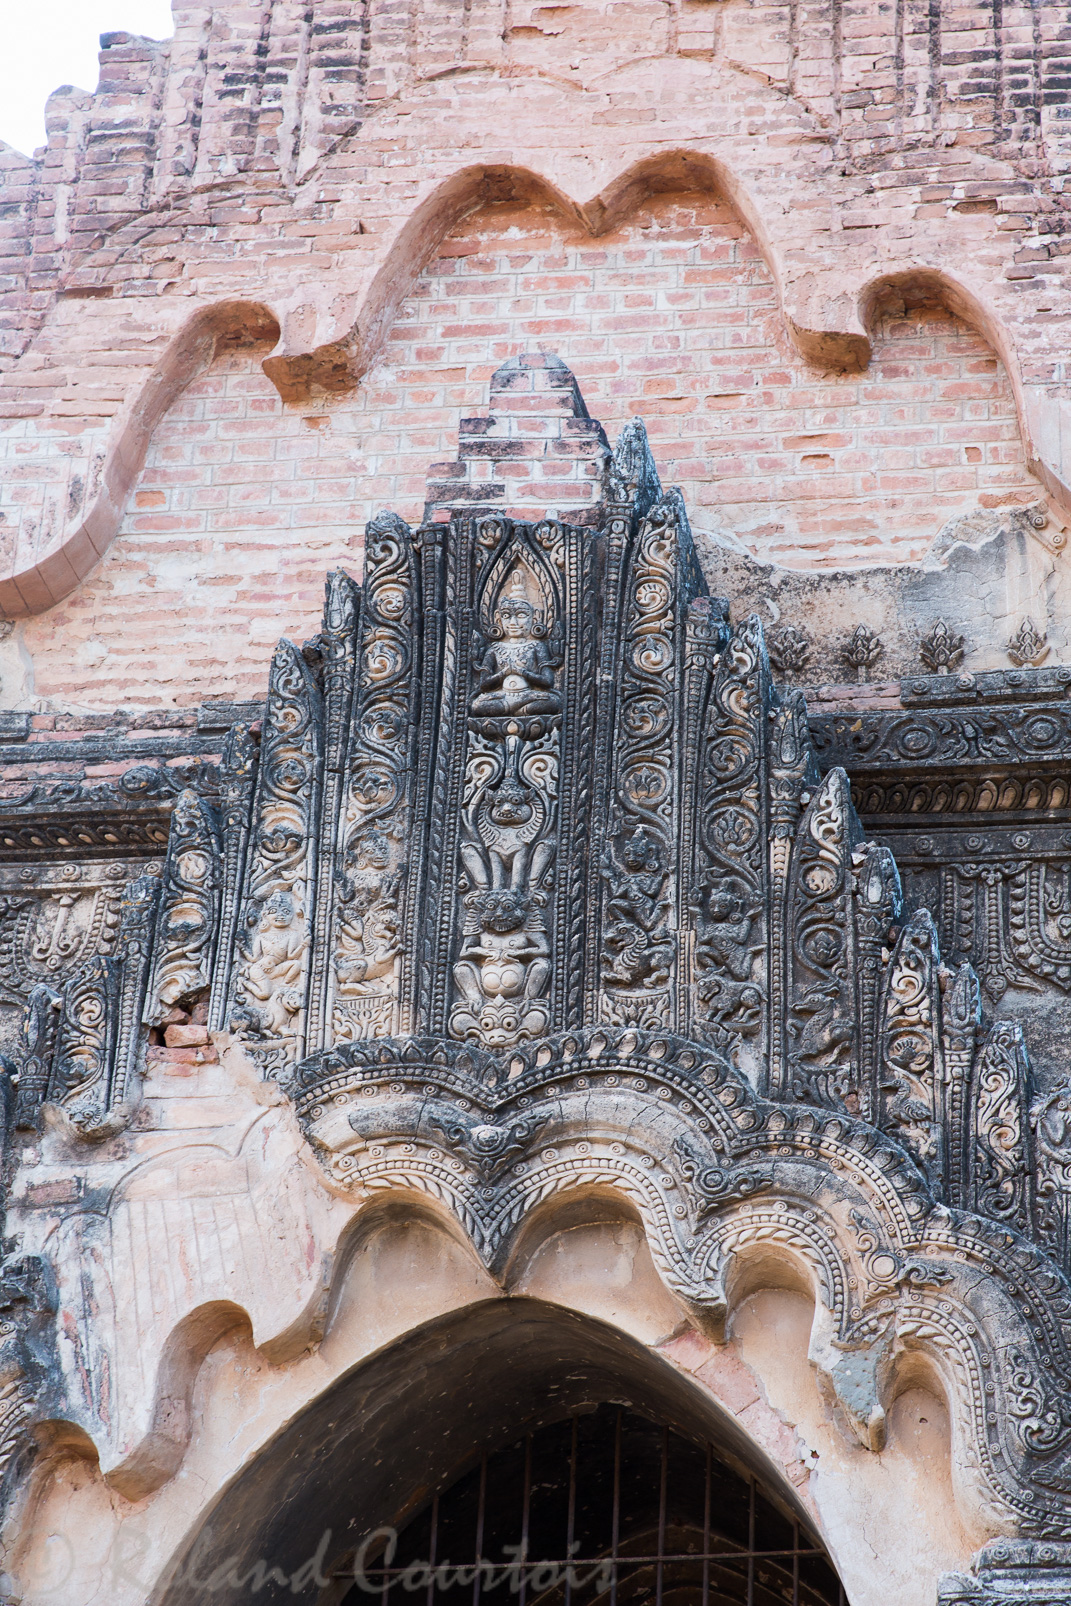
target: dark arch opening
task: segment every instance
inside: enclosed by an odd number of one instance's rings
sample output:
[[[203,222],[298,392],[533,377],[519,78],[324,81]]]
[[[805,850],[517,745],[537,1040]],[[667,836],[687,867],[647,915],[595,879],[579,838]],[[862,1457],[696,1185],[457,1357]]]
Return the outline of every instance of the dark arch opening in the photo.
[[[442,1595],[395,1585],[388,1595],[354,1587],[353,1559],[363,1548],[367,1574],[384,1558],[385,1535],[364,1545],[377,1528],[396,1529],[407,1562],[429,1543],[432,1506],[457,1511],[460,1524],[483,1484],[485,1495],[481,1556],[520,1540],[509,1531],[508,1494],[528,1453],[541,1455],[548,1513],[568,1497],[573,1434],[594,1493],[614,1484],[614,1440],[622,1434],[628,1498],[618,1503],[618,1541],[631,1547],[633,1561],[652,1553],[635,1547],[657,1541],[661,1508],[663,1544],[680,1542],[688,1559],[672,1569],[644,1562],[583,1593],[567,1578],[540,1590],[484,1592],[482,1606],[639,1606],[774,1606],[839,1606],[843,1596],[792,1486],[729,1416],[674,1368],[613,1327],[537,1300],[517,1298],[484,1302],[429,1322],[354,1369],[307,1406],[224,1490],[178,1554],[154,1599],[157,1606],[236,1606],[306,1600],[310,1606],[356,1606],[357,1602],[396,1606],[481,1606],[473,1583]],[[701,1558],[742,1544],[755,1553],[749,1596],[747,1556],[736,1569],[737,1593],[728,1593],[730,1570],[709,1568],[705,1599]],[[572,1534],[540,1528],[540,1545],[576,1542],[606,1547],[608,1537],[594,1515],[578,1529],[575,1497]],[[709,1545],[703,1519],[708,1461],[711,1473]],[[485,1499],[492,1474],[496,1490],[493,1514]],[[775,1564],[766,1551],[788,1552]]]
[[[372,1594],[381,1606],[400,1606],[417,1595],[423,1606],[533,1606],[776,1606],[843,1606],[844,1593],[822,1547],[798,1521],[768,1497],[758,1479],[743,1476],[720,1458],[711,1442],[698,1442],[621,1405],[599,1404],[538,1429],[490,1456],[484,1454],[444,1490],[438,1491],[400,1534],[377,1535],[357,1554],[340,1558],[334,1567],[346,1587],[341,1606],[364,1606]]]

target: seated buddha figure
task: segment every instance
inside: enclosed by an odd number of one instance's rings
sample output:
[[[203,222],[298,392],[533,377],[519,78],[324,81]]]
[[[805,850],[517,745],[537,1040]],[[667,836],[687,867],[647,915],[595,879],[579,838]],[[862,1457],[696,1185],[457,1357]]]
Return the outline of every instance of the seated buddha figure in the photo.
[[[555,670],[557,657],[550,644],[539,634],[535,610],[524,594],[521,573],[515,570],[510,590],[502,594],[495,609],[494,620],[498,638],[489,643],[476,667],[477,689],[470,711],[478,717],[509,717],[519,715],[546,715],[561,712],[561,699],[555,688]]]

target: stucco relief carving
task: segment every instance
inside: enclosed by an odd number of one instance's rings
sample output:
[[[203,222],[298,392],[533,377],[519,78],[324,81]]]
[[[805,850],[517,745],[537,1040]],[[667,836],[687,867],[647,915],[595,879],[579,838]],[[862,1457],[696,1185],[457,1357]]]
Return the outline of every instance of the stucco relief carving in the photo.
[[[322,634],[299,649],[285,640],[274,655],[262,738],[236,730],[219,781],[220,814],[192,793],[178,799],[162,881],[133,882],[114,949],[31,993],[22,1060],[24,1082],[85,1137],[106,1137],[131,1118],[148,1021],[211,990],[211,1015],[292,1102],[330,1188],[350,1202],[401,1189],[452,1213],[496,1277],[530,1213],[553,1194],[604,1186],[633,1201],[667,1284],[717,1333],[747,1257],[782,1251],[807,1271],[820,1303],[810,1351],[846,1431],[879,1450],[896,1367],[913,1351],[929,1356],[948,1385],[967,1480],[992,1526],[1039,1538],[1071,1538],[1071,1295],[1067,1286],[1069,1141],[1066,1089],[1039,1098],[1019,1023],[983,1018],[980,977],[962,953],[942,959],[935,912],[907,907],[891,849],[865,839],[844,768],[821,774],[802,695],[774,685],[760,622],[707,595],[679,494],[662,494],[641,426],[632,423],[608,465],[604,521],[590,526],[475,515],[411,530],[392,514],[371,523],[363,585],[330,576]],[[943,721],[975,755],[988,742],[1062,743],[1067,711],[1014,708],[992,721],[961,709],[876,716],[856,736],[867,755],[900,749],[913,723],[936,741]],[[1007,953],[1061,975],[1066,886],[1054,866],[1037,876],[1026,858],[1008,862]]]
[[[273,659],[258,776],[253,829],[246,872],[246,888],[232,988],[231,1026],[248,1034],[268,1065],[276,1062],[280,1051],[304,1041],[305,985],[312,916],[311,893],[314,883],[320,747],[320,692],[313,673],[299,650],[284,640]]]
[[[113,858],[102,861],[84,860],[47,864],[9,864],[0,866],[0,1004],[21,1011],[35,987],[59,987],[70,973],[96,955],[113,954],[118,939],[124,886],[144,867],[135,860]]]
[[[563,658],[555,583],[532,549],[519,542],[502,547],[486,573],[473,649],[473,678],[459,848],[463,925],[453,972],[455,992],[449,1023],[450,1034],[502,1047],[544,1034],[551,1019],[545,996],[551,975],[551,941],[545,913],[557,855],[558,790],[563,702],[557,679]]]
[[[162,874],[161,901],[146,1019],[154,1023],[162,1019],[168,1009],[180,1004],[191,1005],[207,995],[210,987],[218,924],[220,861],[218,834],[213,810],[190,789],[180,794],[172,814],[167,857]]]
[[[1071,1305],[1059,1274],[1017,1234],[941,1203],[899,1143],[845,1113],[760,1099],[717,1051],[656,1031],[603,1027],[518,1046],[503,1056],[458,1043],[445,1052],[435,1040],[344,1046],[299,1065],[292,1080],[298,1116],[335,1186],[360,1199],[394,1189],[425,1195],[456,1215],[491,1270],[502,1270],[518,1227],[551,1194],[600,1186],[624,1193],[642,1215],[657,1263],[669,1285],[718,1330],[728,1303],[726,1279],[747,1256],[778,1245],[808,1268],[833,1326],[817,1325],[811,1351],[851,1429],[867,1447],[881,1447],[884,1431],[883,1389],[898,1356],[917,1349],[931,1355],[949,1378],[970,1439],[973,1473],[988,1508],[1032,1531],[1063,1532],[1071,1467],[1071,1418],[1061,1400],[1071,1362],[1063,1330]],[[1009,1410],[994,1416],[988,1404],[996,1392]]]
[[[336,885],[340,924],[333,965],[331,1020],[333,1035],[341,1041],[386,1035],[400,1028],[400,954],[403,938],[407,813],[413,736],[411,698],[414,611],[418,604],[413,548],[408,527],[394,515],[383,515],[367,527],[365,583],[356,600],[360,621],[354,676],[352,723],[349,709],[340,706],[341,742],[346,743],[343,782],[345,792]],[[332,862],[330,846],[325,842],[325,862]],[[329,709],[342,701],[328,695]]]

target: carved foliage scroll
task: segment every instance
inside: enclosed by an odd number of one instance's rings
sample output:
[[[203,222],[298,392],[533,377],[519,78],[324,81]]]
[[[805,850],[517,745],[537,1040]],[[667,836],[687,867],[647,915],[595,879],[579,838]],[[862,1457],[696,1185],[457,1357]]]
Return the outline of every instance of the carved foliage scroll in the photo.
[[[86,1138],[99,1139],[112,1134],[126,1124],[138,1099],[145,1038],[141,1023],[149,974],[159,881],[156,876],[143,876],[130,883],[124,893],[118,952],[114,957],[97,956],[72,976],[63,990],[48,1088],[48,1100],[62,1107],[73,1126]]]
[[[760,622],[752,616],[730,635],[721,655],[700,741],[695,862],[691,896],[694,926],[695,1019],[697,1032],[724,1051],[739,1052],[741,1043],[760,1034],[765,996],[761,958],[766,948],[765,901],[766,801],[763,767],[769,699],[769,674]]]
[[[336,920],[332,980],[331,1034],[337,1042],[389,1035],[402,1029],[400,1010],[401,940],[409,849],[408,830],[414,719],[413,704],[418,666],[414,661],[418,597],[411,532],[400,518],[385,513],[368,525],[350,740],[346,760],[335,877]]]
[[[787,1037],[790,1097],[839,1106],[860,1089],[859,1047],[855,1006],[856,937],[853,914],[853,856],[861,837],[844,771],[832,770],[819,787],[800,822],[793,855],[788,912],[789,986]]]
[[[788,1082],[786,1047],[788,960],[786,937],[789,874],[791,851],[802,807],[809,802],[819,780],[808,728],[806,703],[801,692],[792,690],[774,699],[769,743],[768,822],[769,842],[768,991],[769,1085],[776,1093],[784,1092]]]
[[[1042,860],[1025,865],[1007,878],[1009,945],[1020,969],[1036,981],[1054,984],[1066,992],[1071,992],[1071,862]]]
[[[684,608],[702,586],[680,493],[673,491],[656,503],[641,524],[625,573],[620,648],[616,674],[617,694],[613,793],[601,867],[603,882],[601,971],[603,1018],[614,1024],[664,1028],[674,1023],[679,919],[676,878],[671,872],[680,830],[680,713],[684,667]]]
[[[1036,1211],[1039,1236],[1066,1266],[1071,1262],[1071,1077],[1065,1077],[1061,1083],[1037,1103],[1031,1114],[1037,1168]]]
[[[967,1109],[971,1072],[981,1020],[980,981],[969,963],[962,962],[945,990],[942,1001],[942,1050],[947,1084],[946,1101],[949,1197],[952,1203],[962,1208],[969,1208],[970,1192],[969,1162],[973,1159],[973,1149],[968,1140]]]
[[[218,921],[219,927],[208,1022],[213,1029],[222,1029],[226,1021],[226,1009],[241,902],[241,879],[247,855],[258,751],[250,726],[239,722],[228,734],[221,757],[220,774],[221,878]]]
[[[942,1190],[947,1166],[940,1005],[940,961],[936,929],[928,911],[920,910],[908,921],[896,945],[885,978],[881,1030],[881,1089],[883,1096],[883,1127],[907,1146],[935,1188]]]
[[[206,994],[211,984],[213,956],[218,926],[220,879],[220,855],[216,824],[211,808],[190,789],[180,794],[173,811],[154,949],[153,976],[145,1017],[151,1025],[161,1021],[169,1008],[178,1005],[186,1008]]]
[[[315,851],[321,743],[320,694],[311,671],[298,649],[284,639],[275,652],[271,670],[242,925],[239,937],[230,1024],[264,1047],[303,1044],[311,892],[315,883]]]
[[[323,662],[324,752],[319,846],[317,851],[315,912],[310,974],[307,1036],[309,1048],[322,1047],[328,1032],[332,965],[335,958],[333,936],[336,914],[336,892],[341,890],[335,851],[344,778],[344,763],[350,732],[361,590],[344,571],[334,571],[327,576],[323,620],[319,641]]]
[[[1017,1022],[999,1021],[992,1026],[976,1058],[972,1076],[969,1142],[972,1150],[969,1165],[972,1196],[971,1205],[979,1214],[1028,1234],[1032,1226],[1031,1180],[1028,1149],[1030,1074],[1022,1030]]]

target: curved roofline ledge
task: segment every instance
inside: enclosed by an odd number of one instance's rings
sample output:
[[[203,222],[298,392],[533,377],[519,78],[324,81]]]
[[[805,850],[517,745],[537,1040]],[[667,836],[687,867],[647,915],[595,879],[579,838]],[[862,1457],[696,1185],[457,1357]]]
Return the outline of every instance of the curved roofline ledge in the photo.
[[[262,303],[239,300],[216,303],[197,311],[174,336],[136,395],[131,399],[114,424],[99,493],[82,520],[65,534],[59,544],[32,564],[0,580],[0,616],[13,620],[43,613],[69,596],[85,579],[112,545],[157,425],[181,392],[213,361],[220,338],[241,329],[271,338],[279,326],[273,315]]]

